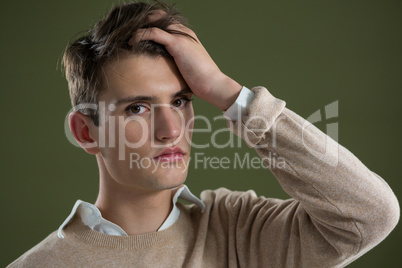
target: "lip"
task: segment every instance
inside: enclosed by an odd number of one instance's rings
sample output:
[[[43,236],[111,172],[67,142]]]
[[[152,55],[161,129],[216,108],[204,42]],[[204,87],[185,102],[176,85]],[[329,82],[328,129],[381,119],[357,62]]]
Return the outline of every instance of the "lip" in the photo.
[[[168,162],[179,161],[183,159],[185,154],[181,148],[177,147],[171,147],[163,150],[153,159],[164,162]]]

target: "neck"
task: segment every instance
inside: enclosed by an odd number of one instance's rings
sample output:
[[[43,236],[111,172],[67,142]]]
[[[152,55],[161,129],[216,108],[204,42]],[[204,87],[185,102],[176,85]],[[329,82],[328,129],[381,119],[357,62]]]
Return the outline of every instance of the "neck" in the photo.
[[[172,198],[174,191],[170,189],[155,191],[143,191],[122,185],[115,181],[107,174],[101,172],[100,177],[100,185],[99,194],[97,199],[95,205],[101,212],[104,218],[118,225],[129,235],[135,235],[148,233],[157,231],[169,215],[173,207]]]

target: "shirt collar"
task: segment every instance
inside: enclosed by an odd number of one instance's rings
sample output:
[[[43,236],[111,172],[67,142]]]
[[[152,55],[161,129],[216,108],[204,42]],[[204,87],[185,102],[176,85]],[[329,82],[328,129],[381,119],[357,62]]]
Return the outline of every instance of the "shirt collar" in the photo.
[[[98,208],[92,204],[81,200],[77,200],[69,216],[63,222],[58,229],[58,238],[64,238],[62,231],[64,227],[68,224],[76,213],[80,216],[83,223],[92,229],[109,235],[126,236],[127,234],[120,226],[103,218]],[[200,207],[203,213],[205,208],[205,204],[201,200],[191,193],[191,192],[186,185],[183,185],[178,188],[172,190],[176,192],[172,198],[173,208],[168,217],[161,226],[158,230],[159,231],[166,229],[175,223],[178,218],[180,214],[180,210],[177,208],[176,204],[179,198],[195,204]]]

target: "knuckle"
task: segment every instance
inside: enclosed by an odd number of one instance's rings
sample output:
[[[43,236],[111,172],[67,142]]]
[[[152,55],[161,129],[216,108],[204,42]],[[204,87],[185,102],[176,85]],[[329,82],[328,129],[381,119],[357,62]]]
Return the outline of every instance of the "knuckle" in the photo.
[[[147,28],[145,32],[149,35],[153,35],[157,34],[157,32],[158,28],[154,27],[149,27],[151,28]]]

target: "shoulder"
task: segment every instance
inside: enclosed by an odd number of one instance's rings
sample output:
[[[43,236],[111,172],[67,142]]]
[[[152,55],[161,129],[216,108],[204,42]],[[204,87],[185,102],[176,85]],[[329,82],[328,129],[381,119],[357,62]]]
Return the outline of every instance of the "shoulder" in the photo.
[[[213,190],[205,190],[200,193],[200,198],[203,204],[203,208],[194,204],[188,205],[184,205],[183,208],[189,216],[196,222],[202,219],[213,217],[222,218],[226,220],[235,219],[237,220],[240,216],[249,217],[254,216],[259,218],[262,214],[265,219],[269,218],[272,214],[279,215],[283,218],[289,217],[292,218],[295,213],[304,212],[303,207],[299,201],[293,198],[283,199],[261,196],[257,195],[254,190],[240,191],[234,191],[223,187]]]
[[[252,190],[246,191],[247,192],[241,191],[233,191],[223,187],[222,187],[215,190],[205,190],[201,192],[200,196],[202,201],[207,204],[212,203],[231,203],[241,197],[244,198],[253,198],[257,197],[256,193]]]
[[[8,266],[6,267],[45,267],[50,264],[48,262],[49,258],[52,258],[52,261],[57,261],[56,255],[63,255],[63,249],[62,251],[64,240],[57,237],[57,232],[55,231],[35,246],[26,252]]]
[[[257,195],[254,190],[242,191],[232,191],[226,188],[222,187],[215,190],[204,190],[201,194],[201,200],[206,204],[206,208],[215,209],[219,208],[229,210],[235,214],[242,210],[252,209],[254,207],[260,207],[270,208],[285,205],[289,203],[293,203],[294,199],[284,200],[273,198],[269,198],[262,196]]]

